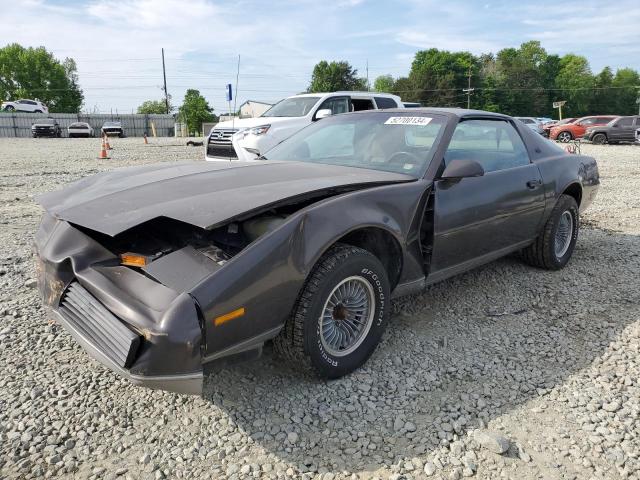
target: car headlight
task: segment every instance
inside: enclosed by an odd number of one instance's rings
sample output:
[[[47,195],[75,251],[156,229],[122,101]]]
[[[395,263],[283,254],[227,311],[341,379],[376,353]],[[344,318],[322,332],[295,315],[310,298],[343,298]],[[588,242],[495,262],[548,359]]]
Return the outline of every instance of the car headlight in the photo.
[[[247,133],[258,136],[263,135],[268,131],[271,125],[267,124],[268,125],[263,125],[254,127],[249,129]]]

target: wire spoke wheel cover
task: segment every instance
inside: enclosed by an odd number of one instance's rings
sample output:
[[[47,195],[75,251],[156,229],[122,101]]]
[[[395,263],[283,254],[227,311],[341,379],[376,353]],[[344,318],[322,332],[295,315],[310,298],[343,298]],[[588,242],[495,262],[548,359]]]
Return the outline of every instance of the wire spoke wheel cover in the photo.
[[[562,214],[558,222],[554,242],[554,250],[557,258],[562,258],[566,253],[572,241],[574,224],[571,212],[565,210]]]
[[[341,357],[348,355],[357,349],[363,342],[371,328],[375,314],[374,289],[368,280],[360,276],[350,276],[341,281],[331,292],[324,304],[320,318],[320,339],[323,347],[329,355]]]

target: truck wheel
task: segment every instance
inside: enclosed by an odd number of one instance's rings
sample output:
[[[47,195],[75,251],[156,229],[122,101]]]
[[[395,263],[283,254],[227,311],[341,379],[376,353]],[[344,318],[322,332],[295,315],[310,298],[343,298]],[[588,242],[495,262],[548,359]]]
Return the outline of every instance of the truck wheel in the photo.
[[[541,233],[531,245],[522,250],[521,254],[524,260],[531,265],[550,270],[558,270],[564,267],[569,261],[573,253],[578,236],[579,228],[579,211],[575,198],[563,194],[559,198],[548,219]]]
[[[607,139],[606,135],[602,133],[598,133],[593,136],[592,141],[595,144],[601,145],[605,143],[606,143]]]
[[[311,367],[323,378],[338,378],[351,372],[363,364],[374,351],[382,335],[388,318],[390,286],[385,269],[379,260],[367,250],[347,245],[337,245],[324,254],[310,273],[301,291],[291,314],[280,334],[274,340],[274,349],[281,355],[306,368]]]
[[[573,138],[572,134],[571,133],[567,131],[563,131],[557,135],[557,139],[559,142],[566,143],[572,140]]]

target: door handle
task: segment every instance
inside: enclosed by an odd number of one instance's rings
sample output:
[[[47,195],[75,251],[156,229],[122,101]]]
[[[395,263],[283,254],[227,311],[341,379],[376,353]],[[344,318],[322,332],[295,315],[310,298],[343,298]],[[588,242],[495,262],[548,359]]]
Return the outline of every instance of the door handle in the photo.
[[[531,180],[526,183],[526,184],[529,189],[535,189],[542,185],[542,181],[540,180]]]

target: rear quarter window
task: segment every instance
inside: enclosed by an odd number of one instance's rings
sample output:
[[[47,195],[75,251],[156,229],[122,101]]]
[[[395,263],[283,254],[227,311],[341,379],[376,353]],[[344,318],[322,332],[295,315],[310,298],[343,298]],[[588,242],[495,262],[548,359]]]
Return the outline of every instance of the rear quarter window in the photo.
[[[375,97],[375,101],[378,108],[379,109],[383,109],[398,108],[398,106],[395,101],[391,98],[385,97]]]

